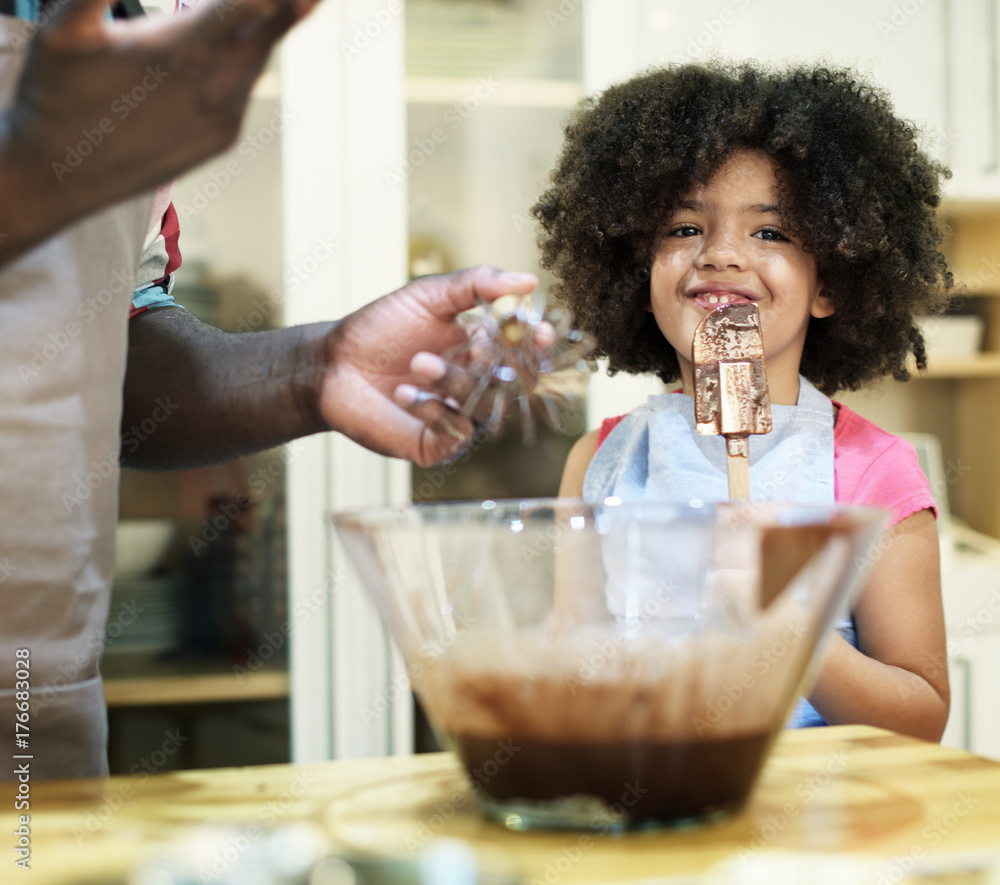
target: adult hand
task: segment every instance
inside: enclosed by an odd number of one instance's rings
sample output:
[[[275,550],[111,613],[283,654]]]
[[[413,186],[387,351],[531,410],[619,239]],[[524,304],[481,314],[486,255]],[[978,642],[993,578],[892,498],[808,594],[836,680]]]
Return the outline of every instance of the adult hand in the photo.
[[[328,424],[371,450],[412,460],[420,466],[429,466],[451,457],[468,443],[475,429],[473,423],[448,404],[445,397],[422,393],[417,387],[426,383],[428,373],[419,371],[422,363],[466,341],[469,331],[455,319],[459,314],[476,306],[477,298],[489,303],[506,294],[528,294],[538,285],[533,274],[505,272],[484,265],[451,274],[420,278],[344,318],[329,334],[327,342],[328,367],[321,382],[320,407]]]
[[[277,40],[313,7],[315,0],[212,0],[182,14],[114,21],[105,17],[110,0],[68,0],[27,44],[27,57],[14,100],[0,120],[0,170],[5,204],[17,207],[17,218],[2,217],[8,237],[0,249],[6,253],[41,240],[85,214],[161,184],[232,145],[238,134],[250,92]]]

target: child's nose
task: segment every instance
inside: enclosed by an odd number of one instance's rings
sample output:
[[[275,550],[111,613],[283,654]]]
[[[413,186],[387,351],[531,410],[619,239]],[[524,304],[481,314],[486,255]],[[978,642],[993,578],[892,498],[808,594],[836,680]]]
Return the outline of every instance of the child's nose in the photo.
[[[746,251],[740,247],[739,238],[720,231],[718,235],[704,237],[703,247],[698,258],[699,267],[712,268],[718,270],[733,268],[741,270],[746,267]]]

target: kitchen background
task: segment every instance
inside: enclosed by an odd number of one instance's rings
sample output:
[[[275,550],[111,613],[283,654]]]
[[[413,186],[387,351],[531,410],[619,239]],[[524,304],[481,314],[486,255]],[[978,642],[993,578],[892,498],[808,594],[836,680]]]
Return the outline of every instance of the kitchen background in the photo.
[[[1000,759],[1000,704],[990,675],[1000,672],[1000,484],[996,442],[1000,425],[1000,0],[844,0],[837,4],[788,0],[412,0],[329,0],[290,37],[258,84],[239,142],[227,154],[179,182],[176,194],[184,264],[177,276],[175,299],[211,323],[240,332],[340,316],[414,277],[483,262],[540,273],[529,211],[559,150],[563,120],[579,99],[650,64],[728,57],[850,64],[888,90],[899,112],[921,126],[926,149],[953,169],[944,210],[954,266],[964,285],[949,316],[928,323],[931,371],[905,385],[893,383],[843,401],[891,431],[913,436],[942,508],[942,554],[953,700],[946,742]],[[422,470],[379,458],[338,437],[323,436],[214,468],[170,474],[123,473],[119,557],[104,663],[111,727],[110,760],[114,773],[406,752],[433,747],[406,685],[405,673],[330,531],[329,512],[351,506],[389,501],[552,495],[572,440],[607,416],[623,413],[660,388],[656,379],[608,378],[600,371],[586,385],[566,379],[565,434],[543,429],[536,444],[525,447],[516,421],[453,468]]]

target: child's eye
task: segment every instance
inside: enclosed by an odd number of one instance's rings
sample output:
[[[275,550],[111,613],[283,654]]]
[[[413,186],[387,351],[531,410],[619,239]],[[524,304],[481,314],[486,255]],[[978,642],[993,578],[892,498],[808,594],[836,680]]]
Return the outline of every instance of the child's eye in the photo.
[[[689,237],[696,236],[701,233],[700,229],[694,225],[687,223],[680,223],[669,230],[669,236],[682,237]]]
[[[757,237],[766,241],[787,241],[788,238],[778,229],[773,227],[764,227],[755,234]]]

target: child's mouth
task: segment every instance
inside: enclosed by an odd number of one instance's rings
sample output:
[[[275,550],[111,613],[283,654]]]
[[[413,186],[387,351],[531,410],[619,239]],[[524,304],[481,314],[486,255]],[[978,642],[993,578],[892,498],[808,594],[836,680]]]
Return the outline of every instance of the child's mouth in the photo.
[[[740,293],[725,291],[703,291],[691,293],[687,297],[703,310],[709,311],[723,305],[734,304],[750,303],[754,300]]]

